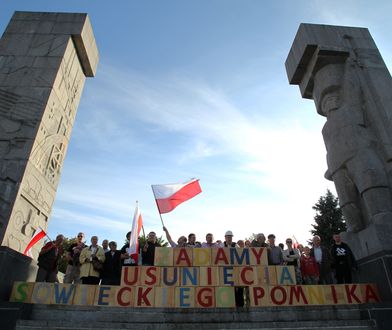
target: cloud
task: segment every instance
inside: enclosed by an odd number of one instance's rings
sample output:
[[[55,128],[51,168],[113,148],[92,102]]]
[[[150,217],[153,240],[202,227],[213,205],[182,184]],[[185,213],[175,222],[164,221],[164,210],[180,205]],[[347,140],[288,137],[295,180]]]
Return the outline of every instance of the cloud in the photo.
[[[256,231],[275,232],[287,235],[292,231],[300,239],[310,228],[312,206],[328,185],[323,176],[326,167],[325,152],[320,131],[324,119],[316,114],[311,103],[301,100],[298,91],[294,92],[292,85],[282,89],[278,84],[269,84],[270,97],[257,98],[259,112],[242,106],[243,101],[221,88],[201,80],[193,80],[185,75],[155,76],[142,76],[131,71],[119,71],[114,67],[103,64],[99,80],[94,87],[94,98],[88,95],[72,141],[77,147],[67,163],[54,214],[55,219],[67,219],[70,223],[88,227],[92,231],[99,230],[119,241],[129,229],[135,199],[140,201],[146,228],[157,230],[161,226],[149,185],[153,183],[164,183],[198,175],[202,177],[203,196],[186,207],[180,207],[169,216],[172,234],[174,238],[194,230],[202,238],[207,230],[217,235],[228,229],[235,230],[242,239]],[[252,92],[248,97],[256,97],[257,93]],[[273,111],[279,108],[280,116]],[[247,100],[254,105],[255,99]],[[284,93],[286,97],[278,97]]]
[[[140,78],[136,74],[134,80],[132,73],[117,72],[112,68],[108,68],[105,79],[108,84],[104,89],[119,103],[125,105],[123,115],[128,118],[125,122],[132,120],[156,128],[163,137],[172,132],[182,135],[176,141],[177,145],[187,145],[180,149],[181,154],[179,158],[181,163],[199,158],[207,158],[218,155],[234,157],[242,161],[241,170],[256,172],[264,175],[263,183],[281,182],[280,178],[287,181],[287,171],[291,180],[300,181],[301,168],[306,164],[313,170],[320,167],[325,158],[325,149],[322,144],[321,131],[321,121],[314,121],[315,125],[309,128],[299,122],[295,117],[287,116],[280,118],[268,119],[273,105],[264,104],[265,109],[256,117],[249,116],[219,89],[214,89],[204,83],[192,81],[181,77],[161,78]],[[283,99],[275,102],[286,104],[287,111],[291,111],[289,103]],[[315,110],[310,116],[317,117]],[[113,81],[113,90],[109,87]]]

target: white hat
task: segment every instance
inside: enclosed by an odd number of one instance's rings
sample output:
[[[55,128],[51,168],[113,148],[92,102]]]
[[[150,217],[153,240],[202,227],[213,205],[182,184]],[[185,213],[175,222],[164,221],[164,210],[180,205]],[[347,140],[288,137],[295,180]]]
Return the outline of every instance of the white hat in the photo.
[[[226,231],[225,236],[234,236],[232,232],[233,231],[228,230],[230,231]]]

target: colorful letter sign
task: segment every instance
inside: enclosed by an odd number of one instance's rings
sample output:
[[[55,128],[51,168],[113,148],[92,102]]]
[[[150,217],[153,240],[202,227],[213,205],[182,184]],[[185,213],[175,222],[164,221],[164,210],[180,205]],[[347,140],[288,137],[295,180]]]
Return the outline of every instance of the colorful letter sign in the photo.
[[[236,248],[203,249],[181,248],[156,248],[155,266],[126,266],[122,268],[121,286],[101,286],[52,283],[37,283],[15,282],[9,301],[15,302],[44,304],[114,306],[118,307],[203,308],[228,308],[235,307],[235,287],[248,287],[250,307],[358,304],[379,302],[380,298],[376,286],[372,284],[318,285],[296,285],[294,266],[267,266],[267,250],[263,248],[240,249]]]

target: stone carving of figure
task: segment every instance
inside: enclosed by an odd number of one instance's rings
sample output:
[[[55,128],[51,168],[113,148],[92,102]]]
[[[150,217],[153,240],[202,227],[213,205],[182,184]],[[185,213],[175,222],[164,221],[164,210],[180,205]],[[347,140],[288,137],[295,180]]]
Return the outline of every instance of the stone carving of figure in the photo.
[[[328,119],[322,131],[327,151],[327,159],[328,169],[325,175],[327,179],[334,181],[339,198],[342,211],[347,223],[348,231],[357,232],[368,226],[372,221],[376,221],[378,216],[392,212],[392,202],[387,173],[382,154],[382,144],[377,137],[369,111],[373,111],[366,102],[360,80],[357,71],[356,64],[352,59],[348,58],[340,63],[331,63],[324,66],[314,74],[313,98],[319,113]]]

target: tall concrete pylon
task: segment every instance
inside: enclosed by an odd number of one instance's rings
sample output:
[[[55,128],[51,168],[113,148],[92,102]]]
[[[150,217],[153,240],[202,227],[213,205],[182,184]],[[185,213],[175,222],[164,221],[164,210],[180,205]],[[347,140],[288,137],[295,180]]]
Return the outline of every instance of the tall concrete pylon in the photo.
[[[46,230],[54,201],[66,152],[86,77],[91,77],[95,75],[98,62],[98,52],[88,14],[66,13],[15,12],[0,41],[0,244],[22,253],[35,231],[40,227]],[[39,249],[42,244],[38,244],[33,251],[33,257],[37,257]]]
[[[290,84],[298,85],[303,98],[313,99],[318,113],[327,119],[322,131],[327,153],[327,166],[326,178],[334,182],[342,211],[347,223],[347,232],[341,235],[350,246],[359,262],[358,280],[362,282],[373,282],[378,284],[383,299],[392,301],[392,119],[392,78],[368,30],[363,28],[309,24],[301,24],[286,61],[286,70]]]

